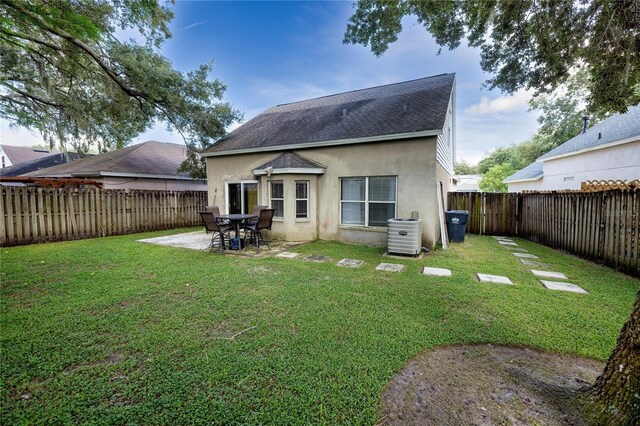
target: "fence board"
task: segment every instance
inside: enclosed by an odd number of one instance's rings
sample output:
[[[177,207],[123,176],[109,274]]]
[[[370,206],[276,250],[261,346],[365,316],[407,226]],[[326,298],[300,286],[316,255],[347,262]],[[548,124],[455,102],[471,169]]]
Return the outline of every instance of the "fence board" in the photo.
[[[0,246],[17,245],[38,242],[65,240],[167,229],[198,225],[202,222],[197,212],[203,210],[207,203],[207,191],[156,191],[134,190],[74,189],[46,189],[30,187],[0,187]]]
[[[595,192],[536,192],[499,194],[489,193],[467,193],[449,192],[448,197],[449,210],[468,210],[470,214],[467,231],[476,234],[518,236],[593,260],[635,275],[640,275],[639,255],[640,233],[640,188],[606,190]]]

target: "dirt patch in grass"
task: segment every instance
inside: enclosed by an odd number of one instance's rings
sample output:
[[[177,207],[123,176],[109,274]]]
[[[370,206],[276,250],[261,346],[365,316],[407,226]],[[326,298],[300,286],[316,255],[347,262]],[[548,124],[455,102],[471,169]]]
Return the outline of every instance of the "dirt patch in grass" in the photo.
[[[594,360],[543,352],[527,349],[487,345],[473,346],[463,345],[426,351],[412,359],[391,381],[383,392],[378,424],[399,425],[416,425],[435,424],[450,425],[465,424],[488,425],[514,424],[577,425],[583,424],[576,399],[579,395],[578,391],[593,382],[605,365]]]

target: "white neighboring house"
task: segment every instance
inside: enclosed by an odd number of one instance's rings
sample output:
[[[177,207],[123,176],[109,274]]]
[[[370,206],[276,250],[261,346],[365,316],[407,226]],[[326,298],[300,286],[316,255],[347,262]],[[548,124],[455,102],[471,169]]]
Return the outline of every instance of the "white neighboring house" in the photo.
[[[505,179],[504,182],[508,184],[509,192],[559,190],[579,190],[582,182],[594,180],[622,180],[631,181],[640,178],[640,104],[628,109],[627,113],[614,115],[598,123],[583,133],[571,139],[540,157],[533,163]]]
[[[480,192],[479,183],[482,179],[482,175],[458,175],[454,178],[458,181],[455,191],[458,192]]]
[[[0,167],[4,168],[35,160],[57,154],[57,151],[30,147],[26,146],[20,146],[1,144],[0,147]]]

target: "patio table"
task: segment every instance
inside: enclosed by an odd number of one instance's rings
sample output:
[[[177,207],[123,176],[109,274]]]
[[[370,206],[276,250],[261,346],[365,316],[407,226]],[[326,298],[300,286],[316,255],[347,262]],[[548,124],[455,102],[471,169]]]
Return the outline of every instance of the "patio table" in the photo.
[[[216,217],[227,220],[234,226],[235,230],[235,236],[238,240],[238,251],[241,246],[239,236],[240,225],[246,220],[251,219],[255,219],[259,217],[257,215],[247,214],[230,214],[226,215],[221,215]]]

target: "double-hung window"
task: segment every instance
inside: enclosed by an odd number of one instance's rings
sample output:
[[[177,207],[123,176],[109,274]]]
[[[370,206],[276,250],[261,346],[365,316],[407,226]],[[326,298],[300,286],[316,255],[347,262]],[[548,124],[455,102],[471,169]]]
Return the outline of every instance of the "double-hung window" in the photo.
[[[378,176],[372,177],[341,178],[341,225],[377,226],[387,226],[387,220],[395,216],[397,199],[396,188],[397,178],[393,176]]]
[[[274,217],[282,218],[284,215],[284,186],[282,181],[270,181],[270,204],[272,209],[274,209]]]
[[[309,197],[308,193],[309,183],[308,181],[295,181],[296,195],[296,218],[308,218],[309,204]]]

